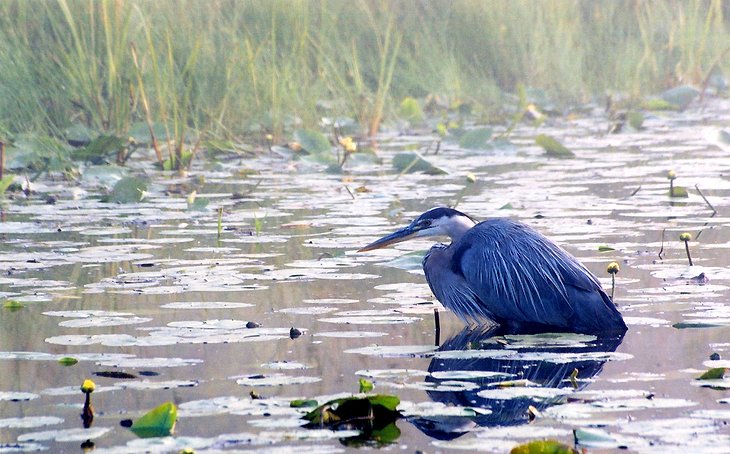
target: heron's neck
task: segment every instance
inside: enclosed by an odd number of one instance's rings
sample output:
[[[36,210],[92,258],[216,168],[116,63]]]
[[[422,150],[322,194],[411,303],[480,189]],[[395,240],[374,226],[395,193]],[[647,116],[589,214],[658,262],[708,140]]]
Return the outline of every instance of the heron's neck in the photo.
[[[459,216],[454,218],[448,223],[447,228],[447,234],[451,239],[453,243],[461,239],[462,236],[475,225],[475,222],[469,218],[465,216]]]

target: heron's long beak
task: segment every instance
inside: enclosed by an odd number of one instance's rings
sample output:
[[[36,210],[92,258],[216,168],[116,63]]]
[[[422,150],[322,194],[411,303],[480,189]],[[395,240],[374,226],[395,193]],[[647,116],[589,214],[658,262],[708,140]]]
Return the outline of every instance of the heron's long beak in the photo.
[[[365,246],[356,252],[362,252],[369,251],[385,247],[389,245],[405,241],[416,235],[417,230],[415,230],[409,225],[383,237]]]

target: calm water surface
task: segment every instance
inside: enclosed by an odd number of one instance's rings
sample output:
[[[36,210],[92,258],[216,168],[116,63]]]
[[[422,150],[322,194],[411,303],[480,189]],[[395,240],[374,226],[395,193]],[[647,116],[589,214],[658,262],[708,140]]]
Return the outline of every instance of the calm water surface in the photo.
[[[21,311],[0,310],[0,452],[32,451],[75,452],[90,438],[99,452],[175,452],[189,445],[197,450],[286,452],[293,445],[333,452],[351,450],[336,432],[302,429],[298,412],[287,405],[292,398],[319,398],[357,392],[360,376],[373,380],[377,392],[399,395],[405,417],[396,423],[402,435],[382,450],[435,452],[461,449],[505,452],[518,443],[537,438],[553,438],[572,444],[575,429],[585,445],[646,451],[730,452],[729,380],[715,380],[709,388],[694,379],[710,368],[730,366],[729,258],[730,242],[730,157],[713,139],[729,119],[727,102],[717,101],[704,109],[649,118],[644,131],[607,136],[603,118],[559,121],[548,127],[519,129],[512,137],[514,147],[474,151],[444,142],[438,155],[426,157],[449,173],[445,175],[399,174],[391,166],[392,155],[405,149],[426,149],[435,137],[384,135],[379,142],[382,164],[352,167],[345,177],[275,157],[197,166],[188,178],[156,175],[146,200],[136,205],[107,205],[97,201],[94,182],[86,178],[79,187],[48,180],[37,183],[37,195],[3,203],[0,293],[25,305]],[[434,301],[413,252],[427,250],[430,242],[417,241],[358,255],[354,250],[434,206],[458,202],[458,208],[478,218],[509,216],[530,224],[579,257],[611,289],[606,264],[620,262],[615,298],[630,327],[624,339],[597,339],[587,336],[492,336],[480,329],[467,332],[453,314],[442,312],[439,346],[435,346]],[[118,424],[169,400],[180,407],[175,437],[144,441]],[[533,143],[536,133],[550,133],[576,152],[576,159],[550,159]],[[79,415],[84,396],[77,389],[86,377],[97,382],[93,400],[96,416],[91,430],[82,429]],[[211,200],[205,210],[187,211],[186,196],[198,174],[206,178],[197,195]],[[677,185],[689,188],[689,199],[668,198],[668,169],[678,172]],[[489,383],[527,378],[541,387],[498,388]],[[689,268],[679,233],[690,232],[694,266]],[[97,372],[133,373],[133,379],[100,377]],[[217,238],[217,207],[223,207],[223,234]],[[57,361],[67,355],[80,361],[66,368]],[[538,418],[528,424],[528,406],[541,410]],[[260,174],[240,177],[240,167],[256,168]],[[44,203],[46,192],[59,195],[55,206]],[[701,285],[691,279],[702,273],[710,280]],[[714,216],[695,184],[718,212]],[[291,340],[292,326],[304,334]],[[476,183],[467,183],[468,171],[477,177]],[[577,390],[569,378],[575,368]]]

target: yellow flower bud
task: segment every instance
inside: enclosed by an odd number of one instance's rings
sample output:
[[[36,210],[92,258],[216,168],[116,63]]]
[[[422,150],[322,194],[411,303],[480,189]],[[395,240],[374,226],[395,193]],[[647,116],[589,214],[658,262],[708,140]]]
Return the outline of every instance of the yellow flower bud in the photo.
[[[682,241],[686,242],[691,240],[692,238],[691,234],[688,232],[684,232],[680,234],[680,241]]]
[[[612,262],[608,264],[607,268],[607,272],[611,274],[616,274],[620,271],[620,267],[618,263],[616,262]]]
[[[92,380],[88,379],[85,379],[80,388],[83,393],[88,394],[92,393],[95,389],[95,384]]]
[[[673,170],[669,170],[667,174],[667,178],[670,180],[673,180],[677,178],[677,175],[675,171]]]

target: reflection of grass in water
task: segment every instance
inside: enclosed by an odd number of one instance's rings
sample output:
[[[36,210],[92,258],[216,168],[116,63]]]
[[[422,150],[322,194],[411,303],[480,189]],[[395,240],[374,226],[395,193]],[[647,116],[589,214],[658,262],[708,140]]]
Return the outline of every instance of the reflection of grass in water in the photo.
[[[379,2],[195,2],[83,2],[62,0],[59,5],[10,1],[0,3],[0,62],[4,75],[0,116],[8,129],[58,132],[78,120],[98,130],[124,134],[132,122],[145,118],[129,43],[136,36],[144,85],[155,122],[167,121],[178,141],[187,128],[196,127],[220,136],[257,131],[280,136],[298,117],[311,126],[325,115],[357,117],[366,132],[375,132],[380,122],[407,96],[422,97],[431,92],[453,104],[463,99],[487,109],[497,100],[498,88],[513,91],[517,82],[579,101],[606,90],[624,90],[634,95],[654,91],[681,80],[701,84],[730,41],[720,1],[598,2],[466,1],[447,3]],[[148,69],[155,64],[165,65],[159,72]]]

